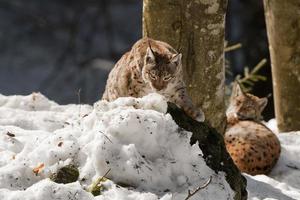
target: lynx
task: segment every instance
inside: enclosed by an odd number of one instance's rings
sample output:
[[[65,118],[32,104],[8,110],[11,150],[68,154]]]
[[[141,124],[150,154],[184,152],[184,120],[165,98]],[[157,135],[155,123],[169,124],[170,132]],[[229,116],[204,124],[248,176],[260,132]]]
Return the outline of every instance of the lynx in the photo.
[[[265,174],[271,171],[279,158],[281,149],[279,140],[273,132],[260,122],[261,118],[261,114],[267,103],[267,98],[259,98],[248,93],[244,93],[238,83],[233,87],[233,91],[229,106],[226,114],[227,116],[227,128],[224,136],[226,147],[233,160],[241,171],[252,175],[261,174]]]
[[[155,40],[148,38],[143,38],[136,42],[130,51],[124,54],[111,71],[108,78],[105,91],[102,98],[104,100],[111,101],[119,97],[124,97],[128,96],[137,97],[141,97],[154,92],[163,95],[166,99],[182,108],[189,116],[198,121],[204,121],[204,115],[202,111],[194,106],[190,98],[187,93],[185,84],[183,80],[182,64],[181,61],[182,55],[165,42]]]

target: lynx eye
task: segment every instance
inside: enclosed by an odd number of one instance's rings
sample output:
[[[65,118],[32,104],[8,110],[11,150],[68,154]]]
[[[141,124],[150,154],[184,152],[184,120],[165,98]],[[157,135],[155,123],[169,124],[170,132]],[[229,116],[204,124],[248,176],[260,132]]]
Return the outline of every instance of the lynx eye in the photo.
[[[155,75],[154,74],[150,72],[149,75],[151,79],[156,80],[157,79]]]
[[[165,81],[168,81],[172,79],[173,77],[169,75],[170,76],[166,76],[162,79]]]

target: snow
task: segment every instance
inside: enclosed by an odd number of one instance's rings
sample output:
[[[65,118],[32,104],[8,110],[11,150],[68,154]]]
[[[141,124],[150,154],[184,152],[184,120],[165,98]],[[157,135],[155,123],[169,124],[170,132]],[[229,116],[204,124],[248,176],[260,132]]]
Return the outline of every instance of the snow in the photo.
[[[232,199],[234,194],[225,180],[225,174],[221,172],[217,174],[207,166],[201,157],[202,153],[197,144],[190,146],[189,141],[191,133],[180,129],[166,112],[167,104],[162,95],[152,94],[142,98],[120,98],[113,102],[99,101],[92,106],[86,105],[59,105],[39,93],[34,93],[27,96],[6,96],[0,95],[0,200],[49,200],[55,199],[116,200],[182,200],[186,198],[189,189],[193,191],[212,177],[212,181],[205,189],[201,190],[191,199]],[[278,135],[282,146],[282,152],[278,162],[270,174],[253,176],[245,174],[248,182],[248,200],[300,200],[300,132],[278,133],[275,120],[270,120],[266,125]],[[48,177],[59,168],[71,163],[79,168],[80,176],[77,182],[66,184],[58,184],[51,181]],[[109,180],[104,183],[106,190],[99,196],[95,197],[87,191],[92,182],[105,174],[109,170],[108,176]],[[44,164],[36,175],[33,169]],[[129,187],[119,187],[125,184]]]
[[[61,199],[112,200],[157,200],[181,200],[186,198],[189,190],[193,191],[212,177],[211,183],[205,188],[196,193],[191,199],[221,199],[233,199],[234,193],[225,179],[225,173],[221,172],[217,174],[206,165],[202,157],[202,153],[197,144],[190,146],[189,141],[192,133],[180,129],[169,114],[166,114],[167,104],[164,98],[157,94],[151,94],[142,98],[120,98],[113,102],[99,101],[92,106],[86,105],[59,105],[39,93],[34,93],[27,96],[6,96],[0,95],[0,199],[44,200]],[[70,184],[58,184],[51,181],[48,177],[58,169],[68,164],[74,164],[79,170],[80,176],[78,181]],[[109,170],[107,177],[109,180],[104,183],[106,190],[102,192],[100,196],[94,197],[87,190],[93,182],[104,175]],[[122,187],[118,185],[126,185],[129,187]],[[39,168],[38,172],[33,170]]]

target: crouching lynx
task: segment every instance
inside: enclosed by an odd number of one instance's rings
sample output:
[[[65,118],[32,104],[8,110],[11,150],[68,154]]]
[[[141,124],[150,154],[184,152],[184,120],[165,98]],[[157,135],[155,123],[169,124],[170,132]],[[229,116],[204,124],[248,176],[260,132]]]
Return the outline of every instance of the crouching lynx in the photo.
[[[231,100],[226,114],[227,116],[227,129],[224,136],[226,147],[228,151],[235,163],[241,171],[252,175],[261,174],[265,174],[271,171],[279,158],[281,149],[279,140],[275,134],[263,124],[259,122],[261,119],[261,114],[267,103],[267,98],[259,98],[253,95],[243,92],[238,84],[236,84],[233,89]]]
[[[105,91],[102,98],[104,100],[111,101],[119,97],[124,97],[128,96],[137,97],[141,97],[153,92],[158,93],[166,97],[167,100],[179,106],[191,117],[198,121],[204,121],[204,116],[203,112],[195,107],[187,93],[185,85],[183,81],[183,76],[181,59],[182,55],[165,42],[155,40],[148,38],[143,38],[136,42],[130,51],[124,54],[111,71],[108,78]]]

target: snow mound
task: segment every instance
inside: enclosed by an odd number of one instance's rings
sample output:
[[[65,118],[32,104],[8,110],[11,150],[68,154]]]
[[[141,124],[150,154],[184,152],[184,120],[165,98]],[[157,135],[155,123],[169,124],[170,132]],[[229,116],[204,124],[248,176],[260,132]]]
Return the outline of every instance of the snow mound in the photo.
[[[142,98],[120,98],[113,102],[99,101],[93,107],[86,105],[69,105],[61,106],[49,100],[39,93],[34,93],[28,96],[7,96],[0,95],[0,199],[44,200],[53,199],[64,199],[139,200],[178,200],[186,199],[189,190],[193,191],[211,178],[211,183],[205,188],[196,193],[191,199],[233,199],[234,193],[230,188],[225,179],[225,174],[221,172],[217,174],[206,165],[202,157],[202,153],[197,144],[190,146],[191,133],[180,129],[169,114],[166,114],[167,104],[163,97],[157,94],[151,94]],[[80,176],[77,182],[69,184],[56,184],[47,178],[59,168],[71,163],[79,168]],[[99,196],[95,197],[90,194],[86,190],[91,183],[105,174],[109,170],[107,177],[111,180],[105,182],[107,190]],[[127,185],[128,187],[122,187],[118,185]]]

